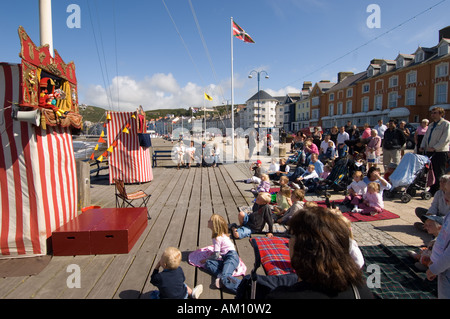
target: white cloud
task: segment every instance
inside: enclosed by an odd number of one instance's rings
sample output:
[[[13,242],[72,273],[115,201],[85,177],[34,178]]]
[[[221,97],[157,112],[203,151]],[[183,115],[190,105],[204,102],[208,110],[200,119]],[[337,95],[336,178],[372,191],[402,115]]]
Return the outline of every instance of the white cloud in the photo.
[[[96,106],[117,111],[133,111],[141,104],[145,110],[182,108],[208,106],[208,103],[213,103],[204,99],[204,92],[208,93],[213,99],[215,104],[222,104],[221,89],[212,83],[205,88],[189,81],[184,87],[181,87],[172,74],[164,74],[160,73],[145,78],[142,80],[137,80],[129,76],[120,76],[116,77],[112,80],[112,84],[108,87],[108,96],[103,86],[95,85],[86,88],[80,87],[80,103]]]
[[[273,97],[284,96],[288,94],[289,93],[300,93],[301,89],[290,86],[286,86],[288,87],[282,88],[276,91],[271,89],[265,89],[265,91]]]

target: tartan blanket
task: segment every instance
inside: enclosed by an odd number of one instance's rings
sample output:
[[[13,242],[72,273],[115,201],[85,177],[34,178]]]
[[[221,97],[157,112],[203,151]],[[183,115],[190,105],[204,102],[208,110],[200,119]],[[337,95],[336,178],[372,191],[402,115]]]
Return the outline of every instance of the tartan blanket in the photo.
[[[389,246],[379,245],[377,246],[360,246],[366,262],[363,268],[363,273],[367,283],[375,283],[375,270],[367,267],[374,267],[370,265],[376,265],[380,270],[380,287],[369,287],[375,296],[382,299],[433,299],[437,298],[437,284],[435,279],[433,282],[427,281],[425,273],[416,271],[413,265],[414,261],[407,255],[407,251],[415,248],[404,246]]]
[[[250,241],[255,250],[255,254],[257,254],[260,256],[255,256],[255,259],[259,257],[259,259],[265,272],[268,276],[289,274],[294,272],[290,262],[289,249],[288,244],[289,240],[288,238],[274,237],[270,238],[264,237],[258,237],[256,238],[251,238]]]
[[[336,201],[331,201],[338,205],[344,216],[352,222],[365,222],[383,220],[399,218],[399,215],[393,213],[385,209],[380,213],[373,216],[369,215],[366,215],[358,213],[351,213],[353,212],[349,211],[349,208],[344,205],[341,205],[341,204],[343,200],[334,200]],[[326,202],[324,201],[316,201],[316,203],[320,206],[326,207]]]
[[[365,264],[362,268],[364,279],[375,296],[381,299],[437,299],[437,284],[435,279],[432,283],[426,279],[426,274],[421,272],[417,272],[414,267],[414,261],[407,254],[408,251],[417,248],[406,246],[389,246],[380,245],[376,246],[359,246],[362,252],[365,260]],[[259,260],[267,276],[272,276],[289,274],[294,272],[290,262],[288,243],[289,239],[277,237],[268,238],[264,237],[251,238],[250,241],[255,251],[255,260]],[[374,270],[373,264],[380,268],[379,279],[380,286],[377,288],[376,273]]]

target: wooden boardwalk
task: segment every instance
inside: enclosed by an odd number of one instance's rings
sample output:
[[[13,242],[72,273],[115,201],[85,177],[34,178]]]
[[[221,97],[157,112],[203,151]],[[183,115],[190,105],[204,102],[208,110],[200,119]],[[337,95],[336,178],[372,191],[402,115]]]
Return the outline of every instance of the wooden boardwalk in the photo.
[[[129,254],[111,255],[54,257],[46,268],[37,276],[0,278],[0,298],[40,299],[39,298],[63,299],[82,298],[121,298],[128,299],[147,298],[150,291],[156,289],[148,282],[154,266],[158,261],[163,250],[169,246],[179,247],[183,254],[182,267],[186,276],[186,283],[192,287],[201,283],[204,287],[202,298],[215,299],[235,297],[216,289],[210,289],[212,279],[210,275],[188,264],[187,259],[189,253],[199,248],[211,245],[211,232],[207,227],[207,222],[212,213],[222,214],[230,223],[237,222],[238,206],[249,205],[252,199],[252,194],[241,189],[234,180],[244,178],[240,165],[222,165],[215,168],[200,168],[182,169],[158,167],[153,172],[155,177],[153,181],[142,185],[127,185],[129,191],[141,189],[152,194],[148,206],[151,218],[145,231]],[[115,207],[114,185],[107,185],[107,179],[94,179],[92,183],[91,201],[93,205],[104,207]],[[236,242],[238,251],[250,271],[253,266],[253,251],[247,239]],[[66,282],[69,275],[67,267],[72,264],[78,265],[81,270],[81,288],[68,288]]]
[[[183,254],[182,267],[185,273],[187,286],[193,287],[198,284],[203,284],[204,290],[201,299],[230,299],[235,297],[223,291],[210,287],[214,280],[211,275],[188,264],[187,260],[189,253],[199,248],[211,245],[211,232],[207,227],[207,222],[212,213],[222,214],[229,223],[238,223],[238,207],[252,204],[253,194],[247,190],[252,186],[235,181],[251,176],[246,162],[212,168],[195,168],[178,170],[174,167],[159,166],[153,170],[154,178],[152,182],[139,185],[125,185],[129,191],[141,189],[152,195],[148,205],[151,218],[146,229],[129,254],[53,257],[48,265],[42,272],[35,276],[0,278],[0,298],[13,299],[144,299],[149,298],[149,292],[156,288],[149,283],[150,276],[164,249],[169,246],[179,247]],[[91,203],[103,207],[115,207],[115,189],[104,177],[91,180]],[[235,241],[238,252],[247,267],[247,275],[253,267],[254,257],[253,249],[248,239]],[[73,263],[81,268],[81,288],[68,288],[67,280],[71,273],[66,270]]]

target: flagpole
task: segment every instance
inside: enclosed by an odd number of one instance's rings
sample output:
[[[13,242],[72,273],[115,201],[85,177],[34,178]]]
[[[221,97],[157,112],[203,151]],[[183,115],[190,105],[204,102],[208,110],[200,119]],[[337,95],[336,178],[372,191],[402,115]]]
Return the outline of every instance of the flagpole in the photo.
[[[233,17],[231,17],[231,121],[232,131],[231,129],[232,135],[231,139],[232,141],[232,153],[231,151],[232,156],[233,164],[235,159],[234,156],[234,145],[235,141],[234,136],[234,72],[233,65],[234,61],[233,54],[233,35],[234,37],[233,30]]]

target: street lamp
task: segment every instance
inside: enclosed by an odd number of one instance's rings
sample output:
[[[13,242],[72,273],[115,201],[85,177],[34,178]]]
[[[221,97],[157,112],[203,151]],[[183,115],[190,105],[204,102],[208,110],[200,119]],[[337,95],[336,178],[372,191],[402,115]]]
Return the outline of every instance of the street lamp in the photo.
[[[260,75],[264,73],[266,79],[269,79],[269,76],[267,72],[263,70],[261,71],[252,70],[248,76],[249,79],[253,78],[252,73],[256,73],[257,74],[258,90],[258,131],[259,133],[261,119],[260,118]]]

